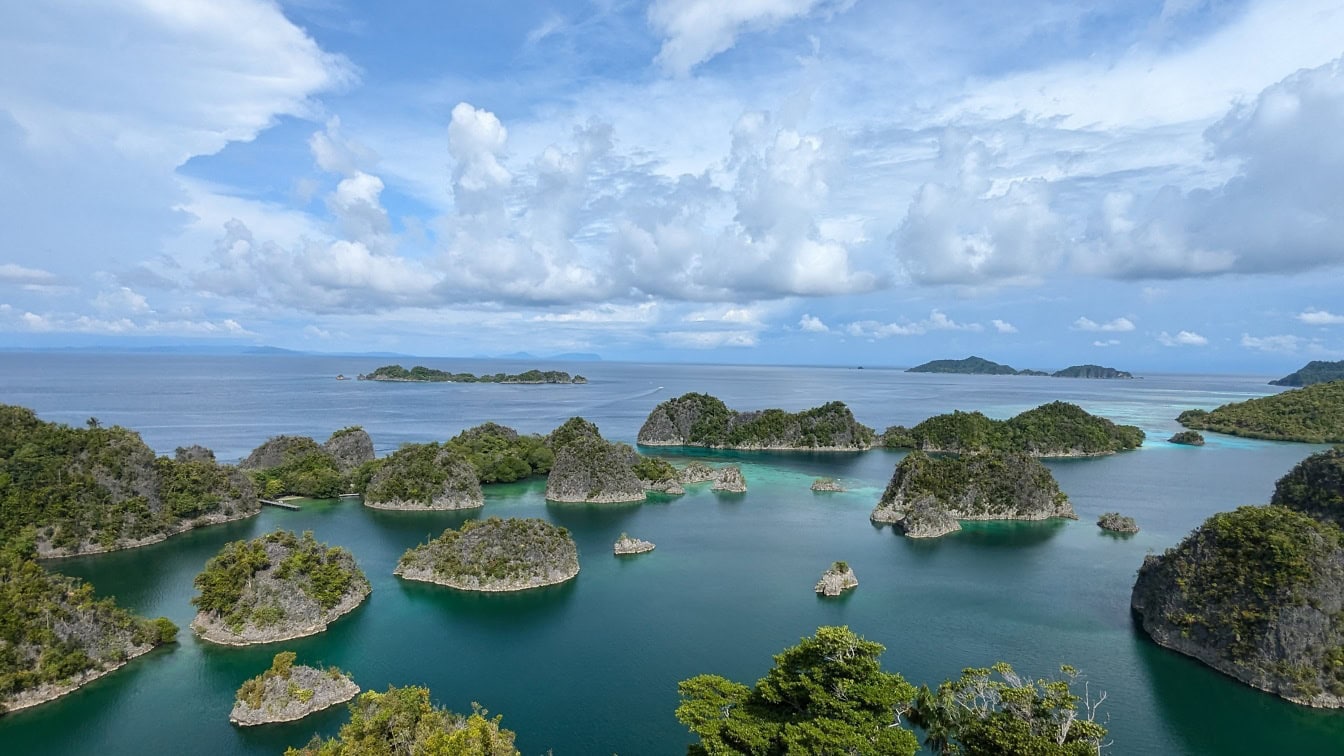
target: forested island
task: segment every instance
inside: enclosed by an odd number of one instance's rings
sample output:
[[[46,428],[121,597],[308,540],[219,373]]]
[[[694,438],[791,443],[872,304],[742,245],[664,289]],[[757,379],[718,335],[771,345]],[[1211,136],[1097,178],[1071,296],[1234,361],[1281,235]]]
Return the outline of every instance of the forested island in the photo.
[[[431,754],[449,756],[518,756],[519,752],[514,748],[515,733],[501,727],[501,716],[491,718],[486,710],[476,707],[470,715],[457,714],[432,703],[427,687],[390,687],[384,692],[365,692],[349,704],[350,721],[343,725],[335,738],[325,740],[316,735],[304,747],[287,749],[284,756],[393,756]]]
[[[358,467],[374,459],[374,448],[369,435],[360,427],[352,426],[335,431],[323,445],[309,437],[286,435],[272,437],[251,452],[238,466],[248,472],[261,496],[270,499],[286,496],[317,498],[333,498],[351,490],[353,475]]]
[[[756,450],[836,450],[847,451],[866,450],[872,446],[876,437],[874,430],[858,422],[844,402],[833,401],[818,407],[794,413],[778,409],[739,411],[731,409],[720,399],[704,393],[689,393],[656,405],[637,434],[637,444],[645,446],[698,446],[710,448]]]
[[[55,699],[124,665],[127,661],[175,639],[179,628],[166,618],[143,619],[118,606],[113,598],[96,599],[91,585],[69,577],[45,571],[36,561],[37,553],[31,529],[0,546],[0,713],[26,708]]]
[[[1253,687],[1308,706],[1344,708],[1344,533],[1338,524],[1344,521],[1344,449],[1337,448],[1305,459],[1278,482],[1271,505],[1247,506],[1212,516],[1176,547],[1145,559],[1133,589],[1131,606],[1143,630],[1158,644],[1190,656]]]
[[[1206,442],[1203,436],[1198,431],[1188,430],[1184,430],[1176,433],[1168,439],[1169,443],[1180,445],[1195,446],[1203,446]]]
[[[467,591],[497,592],[518,591],[565,582],[579,573],[577,549],[568,530],[535,518],[470,520],[457,529],[446,529],[440,537],[404,552],[394,573],[405,579],[433,583]]]
[[[469,373],[453,373],[417,365],[408,370],[400,365],[381,366],[370,373],[357,375],[358,380],[401,382],[499,383],[514,384],[587,384],[587,379],[581,375],[572,375],[563,371],[545,371],[533,369],[519,374],[508,374],[502,373],[477,375]]]
[[[245,645],[293,639],[321,632],[331,622],[356,608],[370,593],[370,584],[347,550],[317,542],[310,531],[299,537],[287,531],[276,531],[251,540],[228,542],[193,581],[199,592],[191,601],[199,610],[191,626],[202,639],[226,645]]]
[[[1018,451],[1037,457],[1081,457],[1106,455],[1139,447],[1145,438],[1144,432],[1135,426],[1119,425],[1105,418],[1090,414],[1076,405],[1057,401],[1024,412],[1008,420],[993,420],[979,412],[955,412],[932,417],[908,429],[902,426],[892,426],[882,434],[882,444],[889,448],[908,448],[933,453],[967,453],[987,451]]]
[[[1048,469],[1033,457],[1017,452],[995,451],[949,457],[932,457],[915,450],[901,460],[879,502],[870,515],[872,522],[893,524],[907,536],[919,538],[937,537],[961,530],[960,520],[1041,520],[1051,518],[1077,519],[1072,507]]]
[[[1179,423],[1189,429],[1211,431],[1250,438],[1313,443],[1344,443],[1344,381],[1333,381],[1309,386],[1272,395],[1224,405],[1211,411],[1187,410],[1176,417]]]
[[[392,454],[367,466],[361,473],[369,477],[362,489],[364,505],[376,509],[411,510],[449,510],[482,507],[484,501],[477,470],[457,448],[436,443],[406,444]]]
[[[1298,370],[1282,378],[1270,381],[1268,385],[1292,387],[1302,387],[1322,383],[1344,380],[1344,360],[1339,361],[1312,361]]]
[[[550,501],[567,502],[612,503],[645,500],[645,487],[634,470],[641,459],[628,444],[607,441],[601,435],[597,426],[576,416],[565,422],[547,437],[547,444],[554,452],[554,461],[547,479],[545,498]]]
[[[105,427],[92,417],[83,428],[41,421],[31,409],[0,404],[0,524],[0,542],[11,540],[26,528],[34,529],[36,555],[45,558],[103,552],[149,544],[199,526],[257,515],[261,508],[251,481],[236,469],[218,464],[210,451],[199,447],[182,448],[174,458],[156,456],[136,432],[119,426]]]
[[[244,682],[237,692],[229,718],[232,723],[245,726],[294,721],[316,712],[348,701],[358,695],[360,689],[347,674],[334,667],[324,669],[294,664],[297,657],[294,651],[276,653],[268,670]]]
[[[906,372],[921,373],[1043,376],[1069,378],[1104,379],[1131,379],[1135,377],[1129,372],[1092,364],[1074,365],[1052,373],[1028,369],[1020,370],[976,356],[972,356],[964,359],[946,359],[934,360],[906,370]]]

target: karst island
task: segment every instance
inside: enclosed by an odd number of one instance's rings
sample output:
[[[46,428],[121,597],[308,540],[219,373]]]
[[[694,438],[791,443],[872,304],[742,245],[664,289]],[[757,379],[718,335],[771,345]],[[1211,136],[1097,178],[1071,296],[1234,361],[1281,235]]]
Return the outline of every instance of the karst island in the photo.
[[[436,584],[467,591],[494,592],[521,591],[565,582],[575,577],[579,571],[577,548],[568,530],[536,518],[470,520],[457,529],[447,529],[439,537],[405,552],[396,567],[395,574],[405,579]]]

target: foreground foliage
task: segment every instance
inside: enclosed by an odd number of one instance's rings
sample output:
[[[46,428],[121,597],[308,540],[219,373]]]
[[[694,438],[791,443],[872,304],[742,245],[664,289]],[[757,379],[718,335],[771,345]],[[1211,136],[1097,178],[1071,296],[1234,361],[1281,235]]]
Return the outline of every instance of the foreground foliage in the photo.
[[[473,714],[464,716],[431,704],[429,689],[422,687],[389,687],[386,692],[366,692],[350,703],[351,720],[341,727],[337,737],[325,741],[316,735],[305,747],[288,749],[285,756],[517,756],[518,752],[514,747],[515,733],[501,727],[502,716],[490,718],[487,711],[473,704]]]
[[[1344,380],[1312,385],[1278,394],[1224,405],[1211,411],[1187,410],[1178,416],[1177,421],[1187,428],[1211,431],[1252,438],[1313,443],[1344,443]]]

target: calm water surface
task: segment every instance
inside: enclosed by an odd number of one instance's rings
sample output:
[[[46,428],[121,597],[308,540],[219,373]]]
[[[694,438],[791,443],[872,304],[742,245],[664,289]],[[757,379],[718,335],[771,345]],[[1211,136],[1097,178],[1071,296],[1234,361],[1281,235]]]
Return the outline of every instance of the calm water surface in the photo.
[[[869,523],[869,514],[900,455],[880,450],[864,454],[697,453],[689,457],[742,464],[750,491],[726,496],[693,486],[688,495],[633,505],[553,505],[543,501],[541,480],[487,487],[485,509],[470,514],[374,512],[354,502],[309,502],[298,513],[271,509],[248,521],[198,530],[147,548],[49,563],[146,616],[166,615],[185,629],[178,642],[56,702],[0,718],[0,751],[7,753],[136,753],[273,754],[340,727],[343,707],[296,723],[243,730],[226,722],[235,689],[281,649],[297,650],[300,661],[339,665],[367,689],[427,684],[438,701],[459,711],[478,701],[516,731],[524,754],[682,754],[690,739],[674,718],[677,680],[710,671],[749,683],[767,671],[773,654],[824,624],[843,624],[887,646],[884,665],[917,683],[935,682],[1001,659],[1037,676],[1070,662],[1106,692],[1114,754],[1336,754],[1344,752],[1344,713],[1305,710],[1248,688],[1146,641],[1131,623],[1127,598],[1143,555],[1164,550],[1214,512],[1267,500],[1278,477],[1319,447],[1243,440],[1211,434],[1203,449],[1167,445],[1177,412],[1269,393],[1263,376],[1153,376],[1133,381],[917,375],[888,370],[587,363],[555,364],[422,360],[432,367],[480,372],[556,367],[590,377],[587,386],[416,385],[334,381],[389,361],[363,358],[4,354],[0,356],[0,401],[32,407],[45,419],[79,424],[89,417],[134,428],[161,454],[197,442],[234,461],[275,433],[325,436],[346,424],[366,427],[381,455],[408,441],[441,440],[488,419],[528,432],[546,432],[574,414],[595,421],[609,438],[630,441],[655,403],[688,391],[709,391],[738,408],[773,406],[796,410],[839,398],[869,425],[909,424],[950,409],[977,409],[1001,418],[1058,398],[1148,431],[1145,448],[1113,457],[1049,463],[1082,519],[1075,522],[979,524],[935,542],[911,541]],[[313,530],[319,539],[350,548],[374,586],[368,602],[318,636],[270,646],[235,649],[200,644],[190,633],[192,578],[222,544],[275,529]],[[524,594],[480,596],[396,580],[390,573],[403,550],[473,516],[538,516],[571,529],[583,569],[573,582]],[[847,597],[822,601],[811,590],[820,573],[837,558],[852,564],[862,585]],[[1134,515],[1144,530],[1128,540],[1106,536],[1092,523],[1109,509]],[[653,553],[619,561],[609,550],[621,530],[658,543]],[[807,486],[819,474],[840,477],[851,489],[843,494],[813,494]]]

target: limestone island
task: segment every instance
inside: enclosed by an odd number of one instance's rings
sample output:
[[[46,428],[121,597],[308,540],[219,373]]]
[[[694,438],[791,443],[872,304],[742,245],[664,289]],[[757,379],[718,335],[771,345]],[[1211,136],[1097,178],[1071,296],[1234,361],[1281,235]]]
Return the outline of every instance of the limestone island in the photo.
[[[347,550],[317,542],[310,531],[299,537],[288,531],[277,531],[251,540],[227,543],[193,581],[200,594],[191,600],[199,611],[191,626],[203,640],[226,645],[246,645],[276,642],[311,635],[325,630],[329,623],[356,608],[370,594],[370,584]]]
[[[457,448],[436,443],[404,445],[394,453],[367,468],[369,480],[363,492],[363,505],[374,509],[428,511],[478,508],[484,506],[484,498],[476,469]]]
[[[871,515],[872,522],[893,524],[907,536],[918,538],[937,537],[960,530],[960,520],[1042,520],[1052,518],[1078,519],[1068,499],[1060,490],[1050,471],[1035,458],[1017,452],[989,452],[951,457],[932,457],[915,450],[899,463],[887,488]]]
[[[1206,443],[1204,437],[1198,431],[1186,430],[1178,432],[1168,439],[1168,443],[1180,445],[1197,446],[1202,446]]]
[[[858,586],[858,581],[851,567],[845,561],[836,561],[824,573],[815,587],[815,592],[830,597],[838,596],[846,590],[852,589]]]
[[[287,651],[275,655],[270,668],[261,674],[244,682],[237,692],[234,705],[229,718],[231,723],[246,726],[295,721],[311,714],[351,700],[360,693],[360,689],[347,674],[334,667],[322,669],[301,665],[295,666],[296,653]]]
[[[842,484],[836,479],[829,477],[819,477],[814,480],[811,485],[811,490],[815,492],[845,492],[846,490]]]
[[[1291,387],[1302,387],[1327,382],[1344,380],[1344,360],[1339,361],[1312,361],[1297,371],[1282,378],[1270,381],[1268,385]]]
[[[491,519],[466,521],[459,529],[448,529],[439,537],[405,552],[393,573],[405,579],[433,583],[467,591],[496,592],[520,591],[564,582],[578,575],[579,565],[575,543],[567,530],[536,518]]]
[[[692,461],[679,471],[678,476],[681,483],[685,485],[691,485],[707,482],[711,482],[711,490],[723,491],[733,493],[741,493],[747,491],[746,482],[739,465],[727,465],[719,467],[714,467],[699,461]]]
[[[567,421],[548,436],[547,442],[554,454],[554,461],[547,479],[545,497],[548,501],[567,502],[610,503],[642,501],[646,498],[644,485],[633,469],[641,459],[629,445],[603,439],[597,426],[577,416]]]
[[[587,384],[587,379],[581,375],[572,375],[563,371],[543,371],[534,369],[518,374],[508,374],[502,373],[477,375],[469,373],[454,373],[414,365],[409,371],[400,365],[381,366],[370,373],[356,376],[361,381],[419,382],[484,383],[522,384]]]
[[[651,542],[634,538],[623,532],[614,544],[613,549],[615,555],[633,555],[653,551],[656,545]]]
[[[1019,451],[1034,457],[1083,457],[1102,456],[1139,447],[1145,439],[1145,433],[1136,426],[1119,425],[1105,418],[1093,415],[1074,404],[1056,401],[1029,410],[1007,420],[993,420],[979,412],[955,412],[932,417],[908,429],[902,426],[891,426],[882,434],[882,443],[888,448],[909,448],[931,453],[971,453],[987,451]]]
[[[252,451],[238,466],[248,472],[260,495],[268,499],[289,496],[312,498],[333,498],[350,491],[356,468],[374,459],[374,448],[369,435],[359,426],[351,426],[334,432],[325,443],[319,444],[311,437],[286,435],[272,437]]]
[[[521,435],[514,429],[490,422],[463,431],[448,441],[445,445],[460,452],[475,469],[480,483],[484,484],[516,481],[533,475],[547,475],[554,461],[554,455],[545,437],[535,434]]]
[[[1321,521],[1344,528],[1344,446],[1331,449],[1312,455],[1301,462],[1277,482],[1271,504],[1288,507]]]
[[[1009,366],[991,361],[977,356],[971,356],[964,359],[943,359],[933,360],[908,369],[904,372],[919,373],[966,374],[1005,375],[1018,375],[1019,371]]]
[[[1133,374],[1129,372],[1092,364],[1074,365],[1050,374],[1053,377],[1093,379],[1134,379]]]
[[[1097,521],[1097,525],[1104,530],[1125,534],[1130,534],[1139,533],[1139,529],[1134,518],[1123,515],[1117,512],[1109,512],[1101,515]]]
[[[166,618],[151,620],[138,617],[118,606],[113,598],[97,599],[91,584],[44,570],[36,560],[37,555],[30,531],[27,537],[0,547],[0,713],[27,708],[55,699],[113,671],[158,646],[175,641],[178,628]]]
[[[1311,443],[1344,443],[1344,380],[1325,383],[1319,383],[1269,396],[1223,405],[1211,411],[1187,410],[1178,416],[1177,421],[1186,428],[1211,431],[1250,438]]]
[[[211,451],[199,446],[180,448],[175,457],[156,456],[136,432],[119,426],[106,427],[91,417],[84,428],[45,422],[28,408],[0,404],[0,478],[4,491],[3,515],[0,519],[0,541],[11,541],[30,527],[38,559],[107,552],[150,544],[197,527],[256,516],[261,507],[252,482],[235,468],[218,464]]]
[[[874,430],[857,422],[844,402],[831,402],[815,408],[793,413],[778,409],[739,411],[728,408],[721,400],[707,394],[689,393],[656,405],[637,434],[637,444],[643,446],[696,446],[710,448],[752,450],[860,451],[870,449],[876,437]]]

